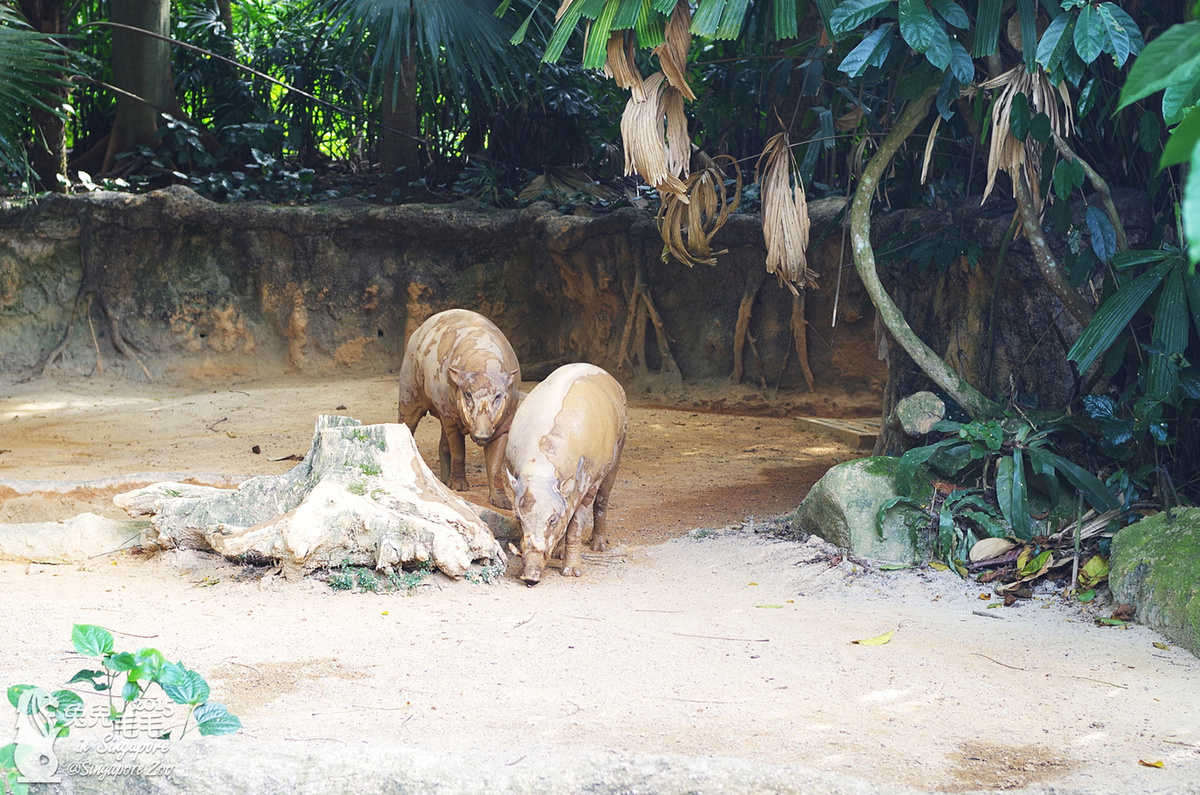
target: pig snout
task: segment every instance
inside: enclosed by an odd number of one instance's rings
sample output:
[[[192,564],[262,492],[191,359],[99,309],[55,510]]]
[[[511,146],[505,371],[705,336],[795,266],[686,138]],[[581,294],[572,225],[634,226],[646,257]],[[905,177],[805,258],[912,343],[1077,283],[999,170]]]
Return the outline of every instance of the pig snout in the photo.
[[[527,559],[522,572],[521,579],[528,586],[533,586],[538,584],[541,580],[542,568],[540,562],[534,563]]]

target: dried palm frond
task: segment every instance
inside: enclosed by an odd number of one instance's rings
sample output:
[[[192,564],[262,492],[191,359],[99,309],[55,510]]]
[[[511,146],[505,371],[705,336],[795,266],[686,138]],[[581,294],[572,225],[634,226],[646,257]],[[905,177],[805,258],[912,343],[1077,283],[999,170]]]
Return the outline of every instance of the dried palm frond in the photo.
[[[687,201],[684,185],[680,178],[687,175],[690,153],[690,145],[680,91],[666,83],[664,73],[658,72],[643,81],[645,100],[640,102],[631,97],[622,115],[621,129],[625,150],[625,175],[639,173],[646,182],[659,190],[663,195],[674,194]]]
[[[696,96],[688,83],[686,74],[687,64],[687,56],[691,43],[691,13],[687,0],[678,0],[666,25],[664,42],[653,49],[653,53],[658,56],[661,68],[670,84],[681,92],[686,100],[695,100]]]
[[[618,197],[617,192],[598,183],[580,169],[569,167],[548,167],[543,174],[538,175],[519,192],[517,198],[522,201],[534,201],[546,194],[550,194],[556,198],[567,199],[581,193],[597,198],[610,201]]]
[[[699,264],[716,265],[716,256],[727,251],[711,251],[711,240],[741,203],[742,175],[735,159],[727,155],[719,155],[709,161],[706,167],[691,174],[684,183],[687,194],[686,200],[674,195],[664,195],[656,220],[664,245],[662,257],[665,262],[671,255],[689,267]],[[724,169],[718,161],[727,161],[736,172],[736,184],[732,198],[728,197]]]
[[[927,180],[933,148],[936,138],[937,132],[940,127],[942,117],[940,113],[936,115],[929,134],[924,151],[922,172],[921,173],[921,184],[925,184]]]
[[[794,295],[799,295],[799,289],[817,288],[816,274],[807,267],[806,253],[810,229],[805,192],[791,150],[787,132],[781,132],[769,140],[756,166],[756,175],[760,185],[763,231],[767,249],[766,268],[769,273],[775,273]]]
[[[573,1],[574,0],[562,0],[561,4],[556,13],[555,18],[556,23],[561,20],[561,19],[568,9]]]
[[[612,31],[607,46],[607,57],[603,73],[612,78],[619,87],[630,89],[633,100],[642,103],[645,99],[645,92],[642,77],[636,66],[635,59],[634,34],[628,30]]]
[[[1039,184],[1042,144],[1032,140],[1018,141],[1012,133],[1010,123],[1012,105],[1017,94],[1024,93],[1033,113],[1043,112],[1048,116],[1053,133],[1068,139],[1073,131],[1072,107],[1065,82],[1056,87],[1051,84],[1044,71],[1038,69],[1031,75],[1022,63],[1012,69],[982,84],[984,89],[999,89],[992,109],[992,132],[987,170],[988,178],[983,197],[985,201],[993,188],[998,171],[1005,170],[1013,180],[1024,177],[1030,186],[1035,202],[1040,202]]]

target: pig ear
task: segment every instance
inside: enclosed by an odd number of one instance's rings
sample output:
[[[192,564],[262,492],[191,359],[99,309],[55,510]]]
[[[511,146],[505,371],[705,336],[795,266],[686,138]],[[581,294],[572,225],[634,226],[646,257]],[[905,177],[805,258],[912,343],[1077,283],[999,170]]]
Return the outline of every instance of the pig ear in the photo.
[[[509,371],[506,375],[506,388],[511,388],[515,383],[519,382],[520,376],[520,368]]]
[[[459,368],[453,367],[448,367],[448,375],[452,383],[456,386],[461,386],[461,383],[464,376],[464,371]]]

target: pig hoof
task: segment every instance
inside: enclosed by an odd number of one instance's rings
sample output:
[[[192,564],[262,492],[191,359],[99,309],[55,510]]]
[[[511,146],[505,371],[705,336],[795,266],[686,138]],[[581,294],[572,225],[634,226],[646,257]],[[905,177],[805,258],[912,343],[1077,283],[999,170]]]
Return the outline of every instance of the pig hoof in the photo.
[[[456,491],[469,491],[469,486],[467,480],[463,479],[451,478],[449,484],[450,488]]]
[[[573,566],[564,566],[562,569],[562,576],[568,576],[581,577],[581,568]]]
[[[594,552],[603,552],[607,550],[608,546],[607,542],[604,536],[593,536],[591,543],[591,550]]]
[[[490,499],[493,506],[499,508],[508,510],[512,508],[512,504],[507,495],[503,493],[499,493]]]

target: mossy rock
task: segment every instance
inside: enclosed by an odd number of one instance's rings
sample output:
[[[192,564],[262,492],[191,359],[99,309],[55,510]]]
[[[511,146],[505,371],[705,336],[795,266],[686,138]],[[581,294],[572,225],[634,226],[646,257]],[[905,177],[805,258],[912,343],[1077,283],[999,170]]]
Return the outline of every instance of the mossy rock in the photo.
[[[1117,601],[1133,605],[1139,622],[1161,633],[1174,642],[1200,656],[1200,508],[1185,508],[1157,514],[1141,520],[1120,530],[1114,537],[1110,562],[1110,586]]]
[[[793,516],[792,532],[816,535],[858,556],[891,563],[912,564],[923,562],[929,554],[929,539],[925,532],[930,522],[926,513],[911,506],[898,505],[887,513],[881,538],[877,529],[876,517],[881,506],[898,496],[895,486],[895,476],[899,459],[887,455],[854,460],[834,466],[814,485]]]

